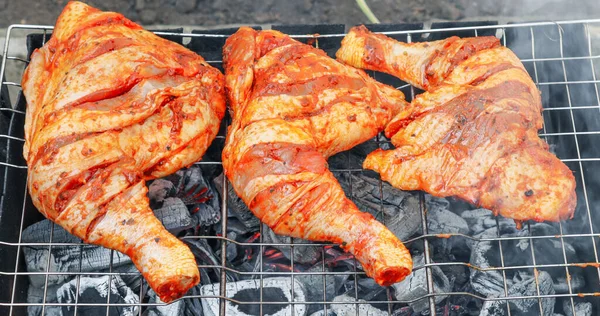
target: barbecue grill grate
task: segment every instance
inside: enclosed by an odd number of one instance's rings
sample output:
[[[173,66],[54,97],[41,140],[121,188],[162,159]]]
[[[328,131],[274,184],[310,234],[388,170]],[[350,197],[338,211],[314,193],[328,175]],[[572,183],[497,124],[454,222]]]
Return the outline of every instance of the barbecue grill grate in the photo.
[[[453,314],[446,309],[439,313],[436,297],[466,296],[481,302],[498,302],[507,315],[515,314],[513,303],[529,299],[537,300],[536,313],[543,314],[542,300],[550,298],[564,299],[572,315],[576,314],[576,303],[583,300],[593,302],[595,313],[599,311],[600,273],[597,243],[600,236],[600,205],[597,201],[600,190],[600,150],[594,144],[600,136],[600,98],[599,94],[600,20],[527,23],[502,25],[491,23],[434,23],[430,29],[423,29],[421,24],[399,25],[372,25],[371,29],[408,42],[439,39],[453,35],[466,36],[496,35],[519,56],[543,94],[545,128],[540,134],[573,171],[577,179],[578,207],[573,220],[556,224],[559,234],[531,234],[524,236],[504,236],[500,229],[500,221],[496,217],[494,225],[499,228],[496,236],[476,236],[461,233],[429,234],[425,195],[419,193],[422,231],[416,237],[403,241],[408,245],[422,243],[425,264],[415,265],[414,270],[426,269],[427,294],[408,301],[395,300],[390,289],[386,289],[386,300],[360,300],[356,286],[352,294],[355,313],[359,315],[359,305],[369,304],[381,307],[390,315],[397,314],[396,306],[425,299],[430,307],[423,314]],[[109,272],[50,272],[50,256],[44,272],[28,272],[24,267],[22,250],[26,247],[46,247],[50,249],[57,246],[82,247],[81,243],[52,243],[53,225],[48,243],[22,243],[22,231],[40,218],[26,193],[26,166],[22,156],[25,102],[20,89],[20,77],[10,77],[6,70],[11,63],[25,66],[30,58],[24,56],[24,35],[34,33],[39,35],[26,37],[29,47],[41,46],[50,36],[52,26],[12,25],[7,30],[0,73],[0,172],[2,191],[0,198],[0,314],[25,314],[27,306],[63,306],[75,313],[88,306],[106,307],[106,314],[111,313],[110,307],[128,304],[110,302],[110,294],[105,303],[87,303],[81,302],[67,303],[45,302],[49,276],[74,275],[79,290],[79,277],[92,275],[125,276],[135,273],[113,272],[112,263]],[[323,271],[295,271],[292,255],[290,272],[263,271],[264,250],[269,246],[288,246],[291,251],[307,245],[303,243],[276,244],[263,242],[262,225],[258,242],[245,244],[259,249],[260,271],[238,271],[226,265],[226,246],[231,243],[240,243],[227,237],[227,194],[223,194],[221,201],[222,234],[215,236],[187,236],[183,238],[221,241],[221,265],[200,265],[200,269],[217,269],[221,273],[220,295],[205,296],[189,295],[183,299],[200,298],[219,300],[221,315],[229,314],[227,301],[240,305],[258,305],[260,315],[271,305],[281,305],[282,301],[268,301],[263,298],[262,286],[265,278],[275,276],[291,278],[293,286],[295,278],[306,275],[322,275],[324,287],[333,275],[347,274],[357,283],[366,277],[362,271],[337,272]],[[470,271],[501,272],[504,294],[498,297],[486,297],[470,292],[435,293],[433,268],[461,266]],[[470,242],[486,241],[497,245],[500,250],[500,264],[486,267],[455,261],[432,262],[431,242],[443,238],[461,239]],[[225,39],[235,29],[214,31],[196,31],[183,34],[181,30],[156,32],[157,34],[182,43],[204,56],[211,65],[221,68],[220,49]],[[321,34],[317,35],[293,35],[298,39],[311,42],[333,55],[344,35],[344,26],[273,26],[291,34]],[[228,297],[226,272],[251,276],[261,283],[260,299],[256,301],[242,301]],[[507,275],[519,271],[533,272],[536,289],[535,294],[510,296]],[[551,269],[562,271],[568,287],[567,293],[545,294],[540,292],[539,272]],[[507,242],[523,240],[530,244],[531,265],[509,265],[503,248]],[[560,243],[562,254],[557,263],[541,263],[535,259],[543,255],[534,245],[545,240],[551,240]],[[45,277],[44,298],[41,303],[26,303],[28,277],[36,274]],[[580,262],[568,261],[565,242],[587,245],[589,258]],[[378,80],[395,85],[411,99],[419,91],[384,74],[369,72]],[[336,304],[350,303],[328,301],[324,292],[322,300],[313,301],[295,300],[292,305],[318,305],[326,313]],[[584,292],[573,291],[571,275],[575,269],[582,269],[587,281]],[[362,169],[349,165],[335,173],[361,173]],[[143,302],[135,305],[140,316],[145,306],[162,305],[158,303]],[[380,134],[372,141],[383,147],[388,141]],[[219,165],[220,161],[203,159],[199,165]],[[311,244],[320,246],[324,255],[328,244]],[[304,311],[292,307],[289,312],[297,314]],[[228,181],[223,180],[223,191],[227,192]],[[224,135],[223,129],[218,138],[221,145]],[[533,223],[526,222],[525,229]]]

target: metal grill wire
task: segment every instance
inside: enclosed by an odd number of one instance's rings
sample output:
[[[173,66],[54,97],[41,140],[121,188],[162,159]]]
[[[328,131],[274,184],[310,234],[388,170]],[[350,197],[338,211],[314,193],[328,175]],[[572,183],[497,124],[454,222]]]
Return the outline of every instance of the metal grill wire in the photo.
[[[600,155],[591,155],[580,146],[583,138],[587,139],[600,134],[600,129],[594,129],[579,120],[583,115],[592,116],[596,121],[600,115],[600,98],[595,70],[600,56],[592,48],[595,43],[589,29],[600,27],[600,20],[528,23],[380,32],[407,41],[430,39],[446,32],[468,32],[473,36],[493,30],[506,46],[506,33],[515,30],[529,30],[531,46],[525,54],[517,53],[542,93],[553,87],[564,89],[565,105],[544,104],[544,129],[540,134],[549,144],[575,146],[576,156],[559,156],[574,172],[578,181],[578,208],[575,215],[583,224],[578,232],[562,233],[566,223],[558,223],[559,235],[534,235],[513,237],[501,236],[499,228],[497,236],[484,238],[454,233],[449,235],[453,238],[497,243],[500,251],[500,266],[479,267],[463,262],[431,262],[430,240],[447,237],[428,233],[424,193],[419,194],[423,233],[412,239],[403,241],[408,245],[419,242],[423,244],[425,264],[414,267],[414,271],[422,269],[426,270],[428,294],[410,301],[395,301],[388,287],[386,291],[387,301],[360,301],[356,285],[354,295],[357,316],[360,304],[385,304],[391,316],[393,303],[408,303],[423,299],[429,300],[429,315],[436,315],[435,296],[470,296],[482,301],[500,301],[505,303],[506,311],[511,316],[509,301],[536,298],[542,315],[542,298],[568,298],[572,312],[576,315],[574,297],[590,298],[600,295],[596,292],[575,293],[572,288],[570,273],[573,269],[591,269],[595,272],[588,282],[598,282],[594,289],[600,285],[600,273],[597,240],[600,234],[592,221],[600,220],[598,204],[590,204],[588,193],[595,191],[600,180],[600,174],[592,172],[596,163],[600,161]],[[215,268],[221,271],[220,295],[203,297],[210,299],[218,299],[220,303],[220,315],[226,315],[227,300],[240,305],[250,304],[258,305],[261,316],[265,305],[282,303],[263,300],[263,280],[265,276],[289,276],[292,280],[292,292],[295,277],[302,275],[321,275],[323,279],[323,300],[309,302],[295,301],[290,304],[317,304],[327,311],[333,304],[348,303],[327,301],[325,284],[332,281],[332,277],[341,272],[326,272],[324,260],[321,272],[294,272],[294,256],[291,257],[292,272],[264,272],[262,263],[266,246],[289,246],[293,254],[294,248],[315,244],[279,244],[263,242],[262,225],[259,243],[241,243],[227,238],[227,195],[223,194],[222,204],[222,236],[196,236],[183,238],[220,239],[223,252],[220,265],[198,265],[202,269]],[[26,272],[22,266],[22,248],[64,246],[81,247],[82,244],[52,243],[53,225],[49,243],[21,243],[21,236],[26,220],[26,206],[29,198],[26,193],[20,197],[1,196],[0,205],[5,216],[19,216],[17,236],[0,239],[0,246],[17,254],[13,269],[0,270],[0,277],[9,278],[9,295],[0,302],[0,309],[7,311],[9,315],[23,313],[26,306],[39,305],[44,311],[47,306],[70,306],[77,315],[77,308],[83,306],[104,306],[108,315],[110,306],[130,305],[111,303],[109,294],[106,303],[81,303],[76,300],[74,304],[54,303],[46,302],[46,294],[49,276],[70,275],[76,277],[78,294],[80,277],[86,275],[131,275],[132,273],[112,272],[112,255],[109,273],[81,272],[81,256],[79,262],[80,273],[49,271],[50,255],[45,272]],[[483,297],[476,294],[464,292],[434,293],[432,270],[434,266],[462,266],[473,271],[499,271],[503,277],[504,297]],[[26,66],[28,59],[9,55],[15,45],[15,32],[26,34],[43,31],[45,43],[52,26],[24,25],[12,25],[7,30],[0,75],[3,79],[0,88],[20,90],[20,78],[4,78],[7,63],[20,63]],[[259,271],[238,271],[225,266],[225,249],[229,242],[260,248]],[[230,298],[226,292],[226,272],[249,275],[260,280],[260,300],[255,302],[239,301]],[[508,296],[507,272],[511,270],[533,270],[536,283],[537,295],[525,296]],[[540,293],[538,270],[551,268],[564,269],[569,293],[546,295]],[[530,243],[533,265],[509,266],[505,264],[503,242],[524,239]],[[28,303],[16,297],[24,295],[18,285],[23,282],[27,276],[36,274],[45,276],[44,297],[43,302],[35,304]],[[536,264],[535,243],[545,239],[558,240],[562,247],[562,263],[548,264]],[[577,243],[590,242],[594,260],[590,262],[568,262],[564,240],[570,240]],[[536,45],[541,31],[559,46],[561,55],[546,57]],[[25,112],[18,108],[15,99],[0,108],[0,115],[4,115],[10,122],[22,122]],[[8,150],[21,152],[24,139],[13,132],[1,132],[0,139]],[[537,69],[548,63],[558,64],[562,69],[562,77],[556,80],[541,80]],[[596,100],[588,104],[572,104],[573,90],[580,91],[581,86],[592,90]],[[588,43],[572,43],[565,36],[564,27],[582,26]],[[567,72],[565,63],[579,63],[593,77],[583,80],[574,80]],[[204,39],[228,37],[222,34],[204,34],[155,32],[159,35],[185,39],[198,38]],[[547,131],[548,119],[557,116],[570,120],[571,130],[561,131]],[[13,181],[7,177],[10,170],[27,169],[26,165],[13,163],[7,156],[5,161],[0,161],[0,171],[4,171],[4,187]],[[587,54],[580,56],[564,56],[565,42],[587,46]],[[341,40],[345,34],[297,35],[292,37],[303,39],[313,38],[316,47],[323,38]],[[6,209],[7,200],[19,198],[21,209]],[[405,84],[399,87],[411,98],[417,93],[413,87]],[[355,284],[360,277],[365,278],[364,273],[356,270],[345,273],[354,276]],[[348,168],[334,171],[350,173],[363,171],[348,165]],[[160,305],[156,303],[139,303],[137,311],[142,314],[142,307]],[[375,140],[379,143],[390,142],[379,134]],[[220,161],[201,161],[196,164],[220,164]],[[323,258],[328,243],[317,244],[321,248]],[[220,66],[222,60],[208,60],[213,66]],[[223,178],[223,192],[227,191],[228,182]],[[141,299],[144,285],[140,285],[139,294]],[[201,297],[187,295],[184,299]],[[377,80],[379,74],[371,73]],[[497,217],[496,226],[501,227]],[[552,36],[546,33],[551,29]],[[225,138],[222,133],[218,138]]]

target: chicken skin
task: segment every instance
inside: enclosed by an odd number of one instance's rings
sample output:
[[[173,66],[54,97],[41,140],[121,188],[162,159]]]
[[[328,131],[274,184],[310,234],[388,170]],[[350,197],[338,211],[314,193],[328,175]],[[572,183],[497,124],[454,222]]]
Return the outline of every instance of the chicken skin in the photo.
[[[558,221],[572,217],[576,204],[575,179],[568,167],[548,151],[548,145],[538,137],[537,131],[543,127],[541,98],[538,90],[518,58],[495,37],[458,38],[454,37],[439,41],[419,43],[402,43],[380,34],[374,34],[362,26],[353,28],[345,38],[336,56],[339,60],[356,67],[386,72],[427,91],[419,95],[386,126],[385,133],[397,149],[391,150],[378,150],[370,154],[364,162],[364,167],[378,172],[384,180],[402,190],[422,190],[439,197],[455,196],[509,218],[517,220]]]
[[[199,272],[194,256],[186,245],[169,233],[155,217],[149,206],[145,181],[167,175],[200,159],[216,135],[225,110],[224,77],[219,71],[211,67],[199,56],[183,47],[154,35],[117,13],[103,12],[79,2],[70,2],[58,18],[52,37],[43,47],[35,51],[24,74],[22,84],[27,102],[24,155],[28,165],[28,187],[33,203],[41,213],[87,243],[100,245],[127,254],[160,298],[166,302],[180,297],[199,282]]]
[[[316,241],[328,241],[341,244],[342,248],[354,254],[367,274],[381,285],[388,285],[402,280],[413,269],[409,251],[388,229],[371,215],[360,211],[345,195],[339,184],[327,167],[327,158],[336,153],[346,150],[373,137],[382,130],[390,119],[407,105],[401,92],[376,82],[362,71],[344,65],[328,57],[323,51],[297,41],[277,31],[257,31],[244,27],[228,39],[224,48],[224,63],[226,86],[233,117],[232,124],[229,128],[223,155],[223,167],[236,192],[259,219],[279,234]]]

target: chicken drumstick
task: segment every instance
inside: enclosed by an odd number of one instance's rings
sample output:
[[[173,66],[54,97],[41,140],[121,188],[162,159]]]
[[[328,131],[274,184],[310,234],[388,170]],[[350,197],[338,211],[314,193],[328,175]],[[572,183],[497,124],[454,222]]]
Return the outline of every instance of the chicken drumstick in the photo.
[[[576,203],[574,176],[567,166],[548,150],[548,145],[538,137],[537,132],[543,125],[541,113],[542,106],[539,92],[518,58],[495,37],[462,38],[454,37],[439,41],[405,44],[379,34],[373,34],[363,26],[353,28],[344,39],[337,56],[341,61],[356,67],[386,72],[427,91],[419,96],[386,126],[385,132],[397,149],[388,151],[378,150],[369,155],[364,163],[364,167],[379,172],[384,180],[403,190],[424,190],[436,196],[456,196],[515,220],[558,221],[572,216]]]
[[[154,216],[148,201],[145,180],[165,176],[200,159],[215,136],[225,111],[224,76],[193,52],[144,30],[118,13],[103,12],[79,2],[70,2],[58,18],[53,34],[48,43],[32,54],[30,63],[24,74],[22,84],[27,101],[24,155],[28,165],[28,188],[34,204],[44,215],[84,241],[117,250],[128,255],[156,293],[166,302],[180,297],[199,281],[199,273],[195,258],[187,246],[168,232]]]
[[[368,275],[380,284],[387,285],[398,282],[411,272],[412,261],[406,248],[388,229],[369,214],[361,212],[345,195],[341,187],[327,167],[326,157],[350,148],[375,136],[395,114],[405,106],[404,96],[401,92],[374,81],[362,71],[343,65],[328,57],[323,51],[296,41],[277,31],[257,31],[244,27],[228,39],[224,48],[224,61],[227,89],[233,117],[223,153],[223,167],[235,190],[258,218],[279,234],[318,241],[329,241],[340,244],[346,250],[354,254]]]

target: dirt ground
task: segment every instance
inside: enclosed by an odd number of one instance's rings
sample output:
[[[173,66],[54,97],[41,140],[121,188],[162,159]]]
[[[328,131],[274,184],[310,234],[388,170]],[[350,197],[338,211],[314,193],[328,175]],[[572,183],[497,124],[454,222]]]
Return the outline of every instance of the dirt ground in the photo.
[[[121,12],[130,18],[145,25],[178,25],[212,27],[219,25],[259,24],[340,23],[350,25],[369,22],[354,0],[268,0],[264,1],[218,0],[214,1],[202,0],[91,0],[87,2],[101,9]],[[463,0],[366,0],[372,10],[382,23],[423,22],[434,20],[468,20],[503,17],[510,21],[554,20],[600,18],[600,7],[597,0],[538,0],[532,1],[510,0],[483,0],[479,1]],[[0,0],[0,28],[17,23],[40,24],[53,24],[67,0]]]

